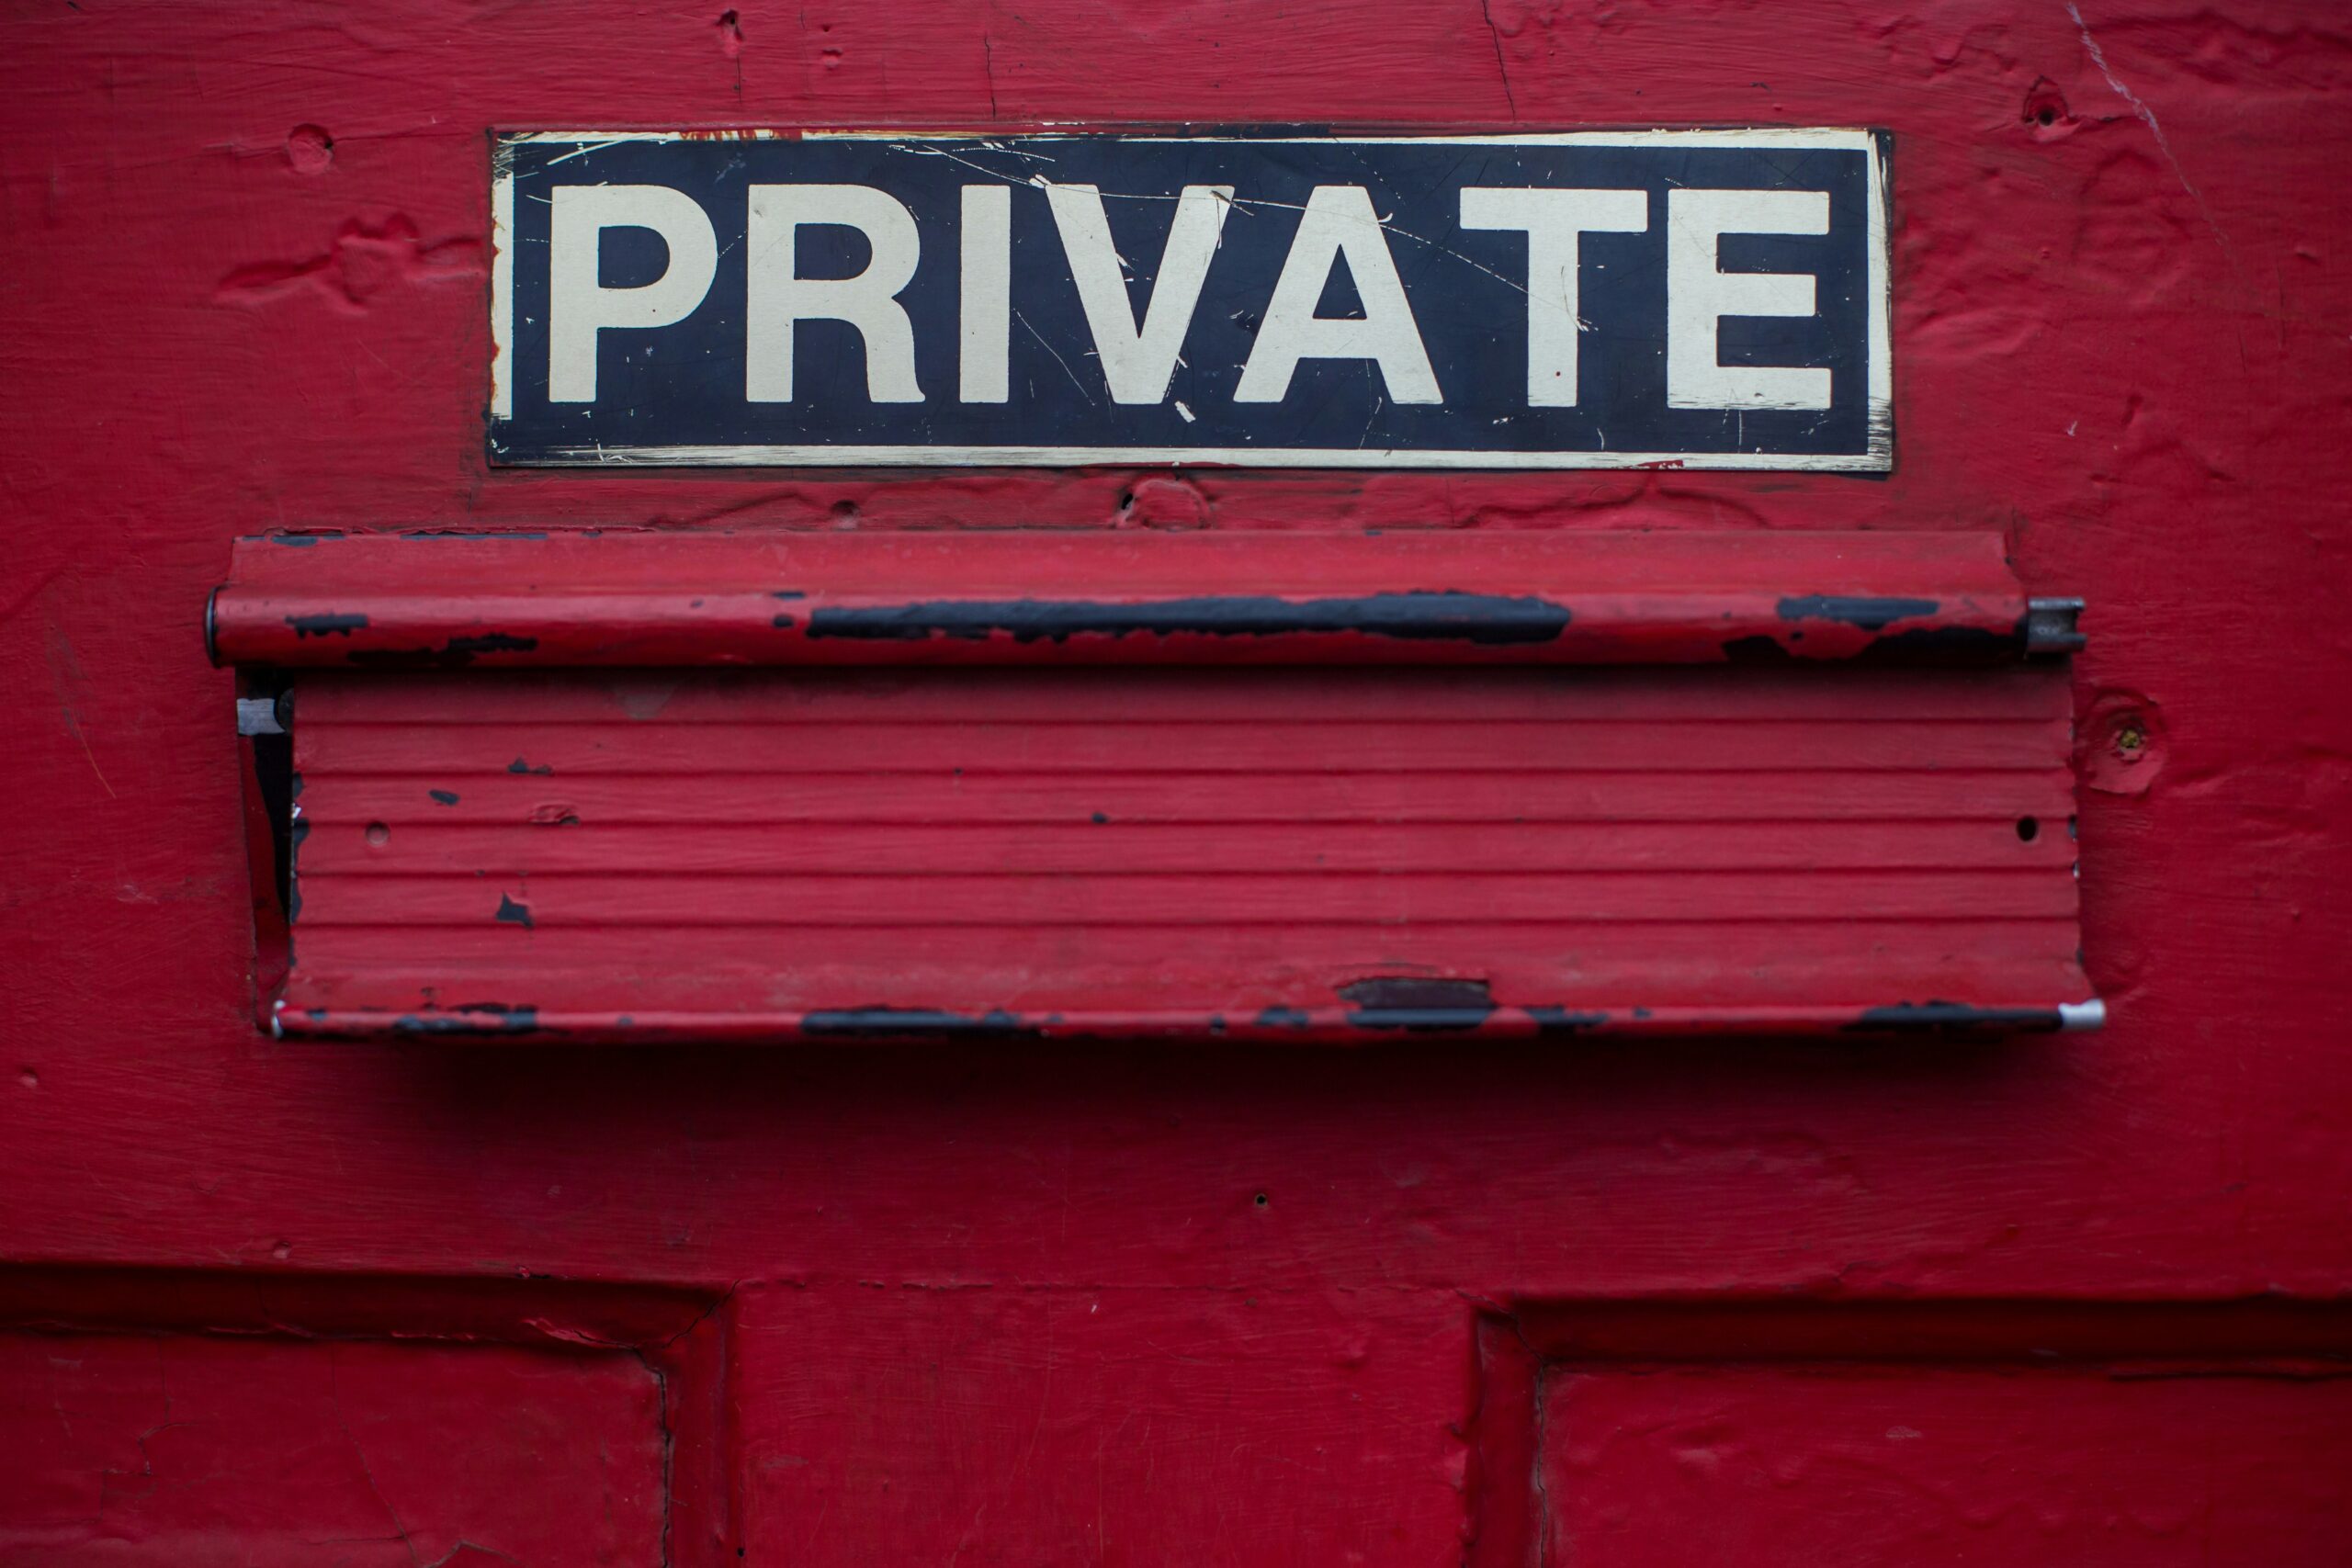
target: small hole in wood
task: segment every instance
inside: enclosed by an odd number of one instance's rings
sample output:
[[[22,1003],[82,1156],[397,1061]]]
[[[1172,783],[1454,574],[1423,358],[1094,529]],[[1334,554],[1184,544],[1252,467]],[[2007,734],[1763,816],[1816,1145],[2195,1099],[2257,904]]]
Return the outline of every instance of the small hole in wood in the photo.
[[[2016,825],[2016,833],[2020,841],[2031,843],[2038,838],[2040,828],[2039,819],[2031,816],[2026,816],[2018,819]]]

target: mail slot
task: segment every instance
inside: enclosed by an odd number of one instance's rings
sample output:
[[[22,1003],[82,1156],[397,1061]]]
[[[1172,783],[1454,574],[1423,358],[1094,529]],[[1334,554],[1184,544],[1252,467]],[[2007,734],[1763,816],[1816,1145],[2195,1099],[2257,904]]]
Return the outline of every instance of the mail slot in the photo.
[[[564,1041],[1148,1037],[1291,1043],[1741,1031],[1862,1033],[2087,1027],[2102,1015],[2079,966],[2068,669],[2076,604],[2027,599],[1994,539],[1963,534],[1007,534],[679,536],[615,531],[538,536],[281,535],[243,541],[208,620],[214,659],[244,670],[250,728],[288,733],[281,819],[260,752],[253,771],[265,958],[286,930],[265,1021],[289,1036]]]

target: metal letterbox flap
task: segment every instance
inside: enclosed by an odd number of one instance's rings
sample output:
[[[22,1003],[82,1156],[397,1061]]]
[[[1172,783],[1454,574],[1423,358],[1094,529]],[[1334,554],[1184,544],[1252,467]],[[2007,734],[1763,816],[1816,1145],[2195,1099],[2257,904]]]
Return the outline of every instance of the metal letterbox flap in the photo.
[[[1627,1032],[2057,1028],[2098,1021],[2077,959],[2068,671],[2073,602],[2028,600],[1993,539],[1968,534],[1452,534],[1373,536],[843,535],[283,536],[243,543],[211,610],[214,655],[290,685],[292,829],[287,838],[290,966],[270,1016],[286,1033],[574,1040],[1100,1036],[1332,1041]]]

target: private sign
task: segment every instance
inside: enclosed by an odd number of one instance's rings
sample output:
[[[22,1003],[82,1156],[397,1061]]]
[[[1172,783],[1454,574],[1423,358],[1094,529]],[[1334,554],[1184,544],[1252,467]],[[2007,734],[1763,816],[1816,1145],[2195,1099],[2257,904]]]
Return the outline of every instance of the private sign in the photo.
[[[1663,467],[1883,470],[1892,465],[1884,134],[1865,130],[1768,130],[1401,137],[1272,133],[938,135],[868,132],[531,132],[494,140],[492,457],[510,465],[1202,465],[1531,468]]]

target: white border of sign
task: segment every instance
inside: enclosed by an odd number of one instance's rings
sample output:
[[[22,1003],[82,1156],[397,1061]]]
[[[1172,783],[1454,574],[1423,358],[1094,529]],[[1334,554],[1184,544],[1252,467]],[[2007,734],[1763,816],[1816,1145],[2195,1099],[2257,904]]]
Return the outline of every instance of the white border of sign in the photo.
[[[1752,128],[1442,135],[1219,136],[1072,130],[1050,125],[1039,131],[1012,133],[1003,130],[612,130],[497,133],[493,136],[491,418],[511,419],[514,179],[504,148],[527,141],[577,144],[585,150],[633,141],[746,140],[874,140],[894,141],[1086,139],[1161,141],[1425,143],[1550,146],[1781,146],[1794,150],[1859,151],[1867,158],[1869,313],[1871,340],[1868,389],[1870,450],[1860,454],[1522,452],[1412,449],[1100,446],[748,445],[573,447],[514,467],[616,466],[696,467],[1053,467],[1116,466],[1528,470],[1659,468],[1884,472],[1894,459],[1887,171],[1880,133],[1867,129]]]

